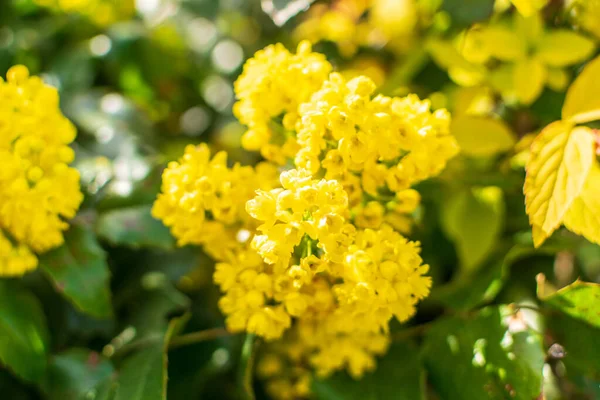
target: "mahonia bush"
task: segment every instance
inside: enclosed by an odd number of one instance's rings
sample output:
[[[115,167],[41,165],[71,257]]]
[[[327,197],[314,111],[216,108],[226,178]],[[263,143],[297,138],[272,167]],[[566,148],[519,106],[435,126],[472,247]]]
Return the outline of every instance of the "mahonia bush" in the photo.
[[[344,368],[357,378],[376,367],[375,356],[385,353],[389,343],[389,322],[394,318],[403,323],[414,314],[417,302],[428,295],[432,280],[420,256],[420,243],[408,241],[401,233],[410,230],[411,213],[419,206],[419,194],[410,186],[438,174],[459,149],[449,130],[450,116],[444,109],[431,112],[429,102],[412,95],[399,99],[375,94],[375,84],[363,75],[347,81],[331,67],[323,55],[312,52],[309,42],[301,42],[295,55],[279,44],[267,47],[248,60],[235,86],[238,101],[234,107],[236,117],[249,128],[241,142],[246,150],[259,150],[266,161],[252,167],[235,164],[229,168],[225,152],[216,153],[211,159],[207,145],[189,146],[180,160],[169,164],[163,175],[162,190],[153,207],[153,215],[169,227],[180,245],[198,244],[217,261],[214,279],[224,293],[219,303],[229,331],[254,333],[273,344],[273,356],[260,368],[264,377],[275,377],[268,386],[282,397],[304,396],[308,388],[308,370],[300,368],[298,375],[283,377],[274,365],[283,362],[310,364],[322,377]]]
[[[63,116],[59,108],[59,97],[56,89],[45,84],[37,77],[29,77],[29,71],[23,66],[15,66],[8,71],[6,81],[0,81],[0,276],[18,276],[35,268],[38,263],[36,255],[57,247],[63,243],[63,233],[68,227],[67,219],[73,218],[83,199],[79,182],[79,172],[68,165],[74,160],[74,151],[68,146],[76,137],[75,127]]]

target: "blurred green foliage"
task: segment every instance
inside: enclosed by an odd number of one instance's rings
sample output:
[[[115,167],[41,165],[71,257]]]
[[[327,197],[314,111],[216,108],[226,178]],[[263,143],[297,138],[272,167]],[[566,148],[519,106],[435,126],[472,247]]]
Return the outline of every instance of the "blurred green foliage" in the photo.
[[[212,260],[195,248],[178,248],[166,228],[150,217],[150,207],[160,187],[160,175],[166,163],[178,157],[187,143],[209,142],[212,148],[227,150],[233,160],[252,164],[258,157],[240,149],[239,141],[244,129],[232,118],[233,83],[247,58],[267,44],[282,42],[290,48],[295,43],[294,32],[310,2],[241,0],[137,0],[134,13],[100,24],[87,14],[43,7],[32,0],[5,0],[0,7],[0,76],[12,65],[22,64],[60,90],[62,111],[78,126],[75,166],[80,170],[86,200],[66,237],[66,245],[41,257],[39,270],[20,279],[2,279],[0,288],[0,397],[12,400],[40,399],[73,400],[237,399],[249,396],[239,382],[249,363],[242,355],[243,336],[220,335],[183,346],[175,346],[176,338],[224,326],[217,304],[219,291],[212,283]],[[597,283],[583,291],[576,284],[541,301],[537,299],[535,275],[544,273],[549,285],[564,287],[579,277],[588,282],[600,281],[600,248],[562,229],[537,251],[533,247],[522,191],[524,173],[515,142],[559,118],[565,92],[546,88],[530,106],[508,104],[493,93],[488,113],[501,123],[488,128],[493,137],[453,162],[439,179],[418,185],[424,201],[412,237],[421,241],[424,261],[430,265],[435,288],[408,326],[392,326],[397,342],[379,362],[377,371],[354,383],[344,372],[313,384],[314,398],[327,399],[587,399],[600,398],[599,291]],[[417,92],[460,114],[459,89],[419,43],[404,54],[386,48],[361,47],[349,58],[331,41],[323,40],[316,46],[341,70],[362,70],[356,59],[365,59],[385,76],[380,90],[385,93]],[[494,18],[494,1],[423,1],[424,7],[443,11],[431,14],[431,23],[419,32],[420,37],[453,35],[472,24]],[[545,10],[546,20],[563,27],[569,23],[560,13],[561,1],[552,1]],[[261,380],[252,381],[256,398],[268,398]],[[477,124],[468,129],[485,136]]]

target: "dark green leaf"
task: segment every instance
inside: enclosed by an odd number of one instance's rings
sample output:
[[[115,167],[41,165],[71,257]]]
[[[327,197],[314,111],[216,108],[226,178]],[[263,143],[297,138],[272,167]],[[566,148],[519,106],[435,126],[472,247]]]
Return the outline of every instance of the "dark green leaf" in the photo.
[[[487,307],[471,318],[451,317],[442,319],[433,326],[426,336],[423,352],[431,383],[443,399],[505,399],[528,400],[536,399],[540,395],[542,388],[542,372],[545,354],[539,335],[526,328],[525,322],[516,316],[511,316],[508,307]]]
[[[538,281],[538,297],[546,303],[553,307],[558,309],[573,317],[584,321],[592,325],[600,328],[600,284],[585,282],[578,280],[571,284],[549,295],[545,293],[544,278]]]
[[[185,316],[172,319],[163,333],[163,339],[138,352],[126,360],[120,370],[119,376],[117,380],[117,387],[115,400],[166,400],[167,386],[167,359],[168,345],[171,339],[183,326],[190,316],[186,315]]]
[[[157,247],[165,249],[173,249],[175,242],[168,229],[159,221],[152,217],[150,205],[138,206],[112,210],[101,213],[97,221],[96,228],[97,235],[115,245],[122,245],[135,248],[144,247]]]
[[[600,384],[600,346],[598,346],[598,340],[600,337],[600,330],[563,314],[554,314],[546,318],[552,344],[557,343],[563,348],[565,354],[562,361],[566,367],[566,373],[569,378],[574,379],[578,376],[585,377],[595,381]]]
[[[467,25],[484,20],[491,16],[493,12],[494,2],[493,0],[443,0],[442,10],[447,12],[450,16],[453,22],[458,25]]]
[[[487,265],[473,277],[469,276],[457,280],[447,285],[438,288],[432,292],[431,300],[438,301],[451,308],[457,310],[467,310],[489,302],[496,298],[496,297],[504,286],[508,278],[511,265],[533,254],[552,254],[559,250],[548,246],[544,246],[537,250],[531,245],[516,244],[508,251],[501,261],[497,261],[490,265]]]
[[[19,287],[16,281],[0,281],[0,362],[24,380],[34,382],[40,381],[45,373],[47,360],[48,335],[45,318],[39,301],[29,292]]]
[[[313,390],[316,398],[326,400],[385,400],[389,399],[408,400],[417,400],[425,398],[425,372],[422,366],[417,350],[411,345],[404,343],[394,343],[390,348],[387,354],[377,362],[377,368],[374,372],[368,373],[360,380],[354,380],[344,372],[339,372],[325,380],[315,380],[313,384]]]
[[[84,398],[90,393],[95,393],[95,387],[101,382],[110,378],[114,371],[112,363],[97,353],[86,349],[71,349],[61,354],[53,356],[50,360],[46,377],[43,387],[46,394],[50,400],[78,400]]]
[[[96,317],[105,318],[112,315],[111,296],[109,286],[110,272],[106,260],[105,253],[98,243],[92,231],[80,225],[73,225],[65,235],[65,244],[41,257],[40,264],[43,270],[49,277],[56,289],[82,311]]]

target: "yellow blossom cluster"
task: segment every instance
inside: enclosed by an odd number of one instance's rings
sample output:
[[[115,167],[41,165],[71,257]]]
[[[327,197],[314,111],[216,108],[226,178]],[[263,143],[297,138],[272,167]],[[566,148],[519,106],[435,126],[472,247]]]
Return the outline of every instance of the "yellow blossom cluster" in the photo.
[[[171,163],[164,172],[162,189],[152,213],[170,227],[180,245],[199,244],[217,261],[213,278],[224,293],[219,303],[230,331],[255,333],[285,353],[266,361],[261,373],[270,380],[269,386],[283,398],[295,398],[307,395],[309,378],[305,366],[312,366],[321,376],[346,368],[355,378],[376,367],[376,356],[385,353],[389,343],[389,322],[394,318],[402,322],[414,315],[417,302],[427,296],[432,281],[420,256],[420,243],[408,241],[402,234],[409,230],[412,214],[419,205],[420,195],[410,186],[439,173],[458,150],[454,138],[448,133],[449,115],[445,110],[431,111],[429,102],[412,95],[401,99],[374,95],[376,85],[365,76],[348,80],[333,72],[323,56],[310,52],[310,46],[303,42],[295,56],[279,45],[267,47],[249,61],[235,86],[239,101],[234,112],[249,129],[242,142],[246,148],[260,150],[267,161],[253,167],[228,166],[224,152],[211,158],[207,146],[189,146],[180,161]]]
[[[37,266],[37,259],[34,253],[42,253],[63,244],[63,231],[69,227],[65,220],[74,216],[83,198],[79,184],[79,172],[67,165],[74,160],[74,152],[69,146],[76,136],[75,127],[60,113],[58,93],[55,88],[46,85],[37,77],[30,77],[27,68],[18,65],[8,70],[6,82],[0,78],[0,275],[9,276],[21,275]]]
[[[292,54],[280,44],[272,45],[256,53],[254,57],[246,62],[242,73],[235,83],[234,88],[238,101],[234,106],[234,113],[241,123],[249,127],[242,140],[243,147],[248,150],[259,150],[265,159],[281,164],[285,164],[286,158],[293,157],[297,148],[295,140],[289,132],[293,131],[298,117],[297,111],[298,105],[307,100],[325,81],[332,67],[323,55],[311,52],[311,45],[307,42],[303,42],[298,46],[297,54]]]
[[[135,11],[135,5],[133,0],[39,0],[33,0],[37,5],[65,13],[75,13],[83,15],[95,24],[101,26],[107,26],[113,22],[129,18],[133,16]]]

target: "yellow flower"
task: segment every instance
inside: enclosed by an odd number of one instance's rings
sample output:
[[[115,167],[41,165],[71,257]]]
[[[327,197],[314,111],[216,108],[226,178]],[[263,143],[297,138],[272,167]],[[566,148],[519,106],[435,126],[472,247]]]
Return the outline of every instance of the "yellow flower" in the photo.
[[[391,98],[379,95],[371,98],[376,86],[371,80],[361,76],[346,82],[341,75],[333,73],[320,90],[298,109],[301,117],[297,127],[297,140],[300,148],[294,161],[298,167],[307,169],[315,175],[322,167],[327,169],[326,177],[338,179],[347,171],[362,175],[362,189],[374,197],[381,191],[389,190],[396,192],[406,189],[411,185],[439,173],[449,159],[457,153],[456,141],[449,133],[449,115],[444,109],[431,112],[429,100],[420,101],[414,94],[403,98]],[[322,152],[326,156],[321,160]]]
[[[68,227],[67,219],[73,218],[83,198],[79,184],[79,173],[67,165],[74,160],[74,152],[69,146],[76,136],[75,127],[60,113],[57,89],[45,85],[38,77],[29,77],[29,71],[23,66],[15,66],[8,71],[6,83],[0,77],[0,261],[0,275],[20,275],[37,266],[37,260],[33,252],[42,253],[60,245],[64,242],[63,233]]]
[[[234,113],[241,123],[247,126],[248,130],[242,138],[242,146],[248,150],[260,150],[263,157],[281,164],[285,163],[287,157],[293,157],[296,149],[294,137],[288,133],[293,129],[298,117],[297,110],[299,104],[307,100],[314,91],[318,90],[331,70],[331,66],[323,55],[311,52],[310,42],[303,42],[298,46],[297,54],[290,53],[280,44],[270,46],[258,52],[246,62],[242,73],[235,83],[234,88],[238,101],[234,106]]]

